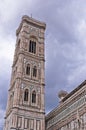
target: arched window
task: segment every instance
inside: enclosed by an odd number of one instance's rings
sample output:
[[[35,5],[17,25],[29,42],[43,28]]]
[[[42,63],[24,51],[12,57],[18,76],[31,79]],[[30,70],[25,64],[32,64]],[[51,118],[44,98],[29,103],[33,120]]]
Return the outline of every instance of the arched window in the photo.
[[[33,68],[33,77],[36,77],[37,75],[37,67],[35,65]]]
[[[26,74],[29,75],[30,75],[30,67],[29,63],[26,67]]]
[[[31,40],[30,39],[29,48],[29,52],[34,53],[35,55],[36,51],[36,42]]]
[[[34,90],[32,93],[32,103],[36,103],[36,92]]]
[[[24,96],[24,101],[28,101],[28,89],[25,89]]]

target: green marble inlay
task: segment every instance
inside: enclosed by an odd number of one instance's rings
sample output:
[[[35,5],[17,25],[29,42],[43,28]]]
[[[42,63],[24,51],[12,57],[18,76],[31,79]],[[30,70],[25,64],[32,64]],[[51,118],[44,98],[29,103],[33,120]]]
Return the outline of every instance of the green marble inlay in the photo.
[[[82,97],[77,101],[70,106],[68,107],[63,111],[54,117],[54,118],[47,122],[47,127],[49,127],[56,123],[65,117],[70,114],[75,110],[77,110],[77,108],[78,108],[85,103],[85,96]]]

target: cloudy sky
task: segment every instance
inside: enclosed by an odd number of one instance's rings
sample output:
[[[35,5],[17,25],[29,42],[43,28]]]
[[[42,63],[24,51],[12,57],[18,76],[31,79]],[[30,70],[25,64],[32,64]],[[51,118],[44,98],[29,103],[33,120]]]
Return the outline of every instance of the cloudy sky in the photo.
[[[33,18],[46,22],[47,25],[45,37],[45,45],[46,61],[45,65],[46,79],[46,90],[45,94],[46,94],[45,98],[46,102],[46,113],[48,112],[58,105],[59,100],[57,95],[60,89],[61,90],[65,90],[69,92],[71,91],[86,79],[86,0],[33,0],[35,1],[29,0],[0,0],[0,130],[2,130],[2,128],[4,121],[4,116],[6,107],[7,97],[10,82],[11,68],[13,57],[16,39],[15,33],[17,28],[19,25],[22,16],[25,15],[31,16],[31,13]]]

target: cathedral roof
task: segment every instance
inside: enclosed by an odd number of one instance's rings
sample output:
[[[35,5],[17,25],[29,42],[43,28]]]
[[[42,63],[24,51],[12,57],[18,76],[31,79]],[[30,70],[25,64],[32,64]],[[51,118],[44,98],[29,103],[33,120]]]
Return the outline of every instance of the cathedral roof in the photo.
[[[83,82],[77,87],[67,95],[64,97],[62,101],[64,102],[66,100],[76,92],[80,89],[85,85],[86,85],[86,80]]]
[[[85,81],[81,83],[81,84],[68,94],[60,101],[63,103],[61,103],[49,113],[46,115],[46,120],[50,120],[49,119],[54,117],[54,116],[58,114],[66,108],[66,106],[70,104],[70,103],[75,101],[76,99],[77,101],[77,97],[81,98],[79,97],[81,93],[82,95],[82,93],[86,88],[85,84],[86,86],[86,79]],[[61,95],[63,92],[65,91],[61,92]]]

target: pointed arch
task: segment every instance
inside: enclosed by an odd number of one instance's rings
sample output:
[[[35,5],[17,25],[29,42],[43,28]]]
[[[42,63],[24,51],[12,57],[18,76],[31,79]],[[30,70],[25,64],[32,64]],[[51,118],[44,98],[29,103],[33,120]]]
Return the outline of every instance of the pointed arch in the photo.
[[[24,101],[28,101],[28,96],[29,94],[28,89],[25,89],[24,94]]]
[[[35,89],[32,93],[32,103],[36,103],[36,92]]]
[[[33,35],[29,35],[31,36],[29,38],[33,40],[38,41],[38,40],[37,36]]]

